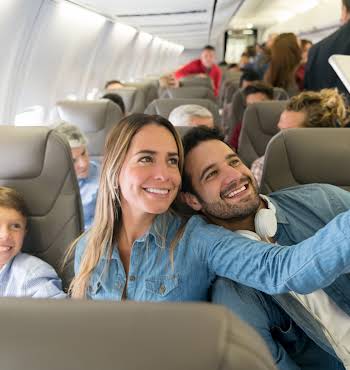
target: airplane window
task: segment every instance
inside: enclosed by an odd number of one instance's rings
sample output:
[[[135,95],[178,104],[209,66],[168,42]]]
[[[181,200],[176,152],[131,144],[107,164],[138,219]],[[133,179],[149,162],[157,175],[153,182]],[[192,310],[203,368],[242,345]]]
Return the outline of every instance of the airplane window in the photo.
[[[18,126],[23,126],[42,125],[44,122],[44,113],[45,115],[44,109],[42,106],[36,105],[37,106],[33,106],[26,108],[24,112],[18,113],[15,117],[14,125]]]

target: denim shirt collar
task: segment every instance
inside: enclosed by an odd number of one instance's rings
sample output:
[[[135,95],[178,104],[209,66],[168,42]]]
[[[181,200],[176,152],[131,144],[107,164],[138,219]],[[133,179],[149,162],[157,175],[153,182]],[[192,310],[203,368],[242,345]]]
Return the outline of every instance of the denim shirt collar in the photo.
[[[283,209],[280,208],[277,202],[273,199],[269,197],[270,198],[268,198],[275,207],[276,209],[276,213],[277,223],[282,224],[289,224],[289,222],[287,218],[285,213],[284,213]]]
[[[166,246],[165,240],[166,234],[162,237],[160,233],[165,223],[169,227],[170,224],[173,228],[173,222],[176,221],[174,216],[169,212],[165,213],[160,215],[157,215],[152,224],[149,230],[139,238],[135,240],[135,243],[144,243],[148,237],[150,241],[150,245],[155,244],[159,248],[164,249]],[[113,249],[111,259],[119,259],[119,253],[117,249],[117,245],[115,242],[115,246]],[[104,260],[109,259],[107,252],[100,258]]]

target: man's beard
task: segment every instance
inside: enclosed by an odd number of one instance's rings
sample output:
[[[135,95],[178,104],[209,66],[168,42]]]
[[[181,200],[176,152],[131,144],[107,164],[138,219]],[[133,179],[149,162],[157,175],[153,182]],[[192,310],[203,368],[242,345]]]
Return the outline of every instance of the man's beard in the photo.
[[[249,186],[253,189],[253,193],[250,194],[248,199],[235,204],[231,204],[220,197],[219,201],[211,203],[205,201],[199,197],[199,200],[202,206],[202,212],[209,217],[214,217],[217,219],[227,220],[232,219],[243,219],[252,214],[256,213],[260,205],[260,198],[257,191],[256,182],[252,178],[246,177],[240,181],[248,180]],[[229,187],[233,189],[238,187],[236,182],[234,185],[232,182],[226,191],[222,193],[228,193]]]

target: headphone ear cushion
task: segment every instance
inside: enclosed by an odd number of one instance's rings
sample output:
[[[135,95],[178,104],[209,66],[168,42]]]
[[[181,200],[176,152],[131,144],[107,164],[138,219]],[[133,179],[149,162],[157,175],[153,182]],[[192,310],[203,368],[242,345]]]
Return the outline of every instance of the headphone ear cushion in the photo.
[[[260,209],[257,213],[255,217],[255,230],[258,235],[263,239],[270,238],[274,236],[276,234],[277,230],[277,221],[275,212],[271,209]]]

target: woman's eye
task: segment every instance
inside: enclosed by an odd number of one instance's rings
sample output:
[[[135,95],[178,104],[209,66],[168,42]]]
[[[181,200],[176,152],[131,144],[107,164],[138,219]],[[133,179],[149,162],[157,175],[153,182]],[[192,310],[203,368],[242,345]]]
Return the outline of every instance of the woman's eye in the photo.
[[[150,156],[146,156],[141,158],[140,157],[139,162],[144,163],[148,163],[152,162],[152,157]]]
[[[13,229],[18,230],[22,229],[22,225],[18,223],[14,223],[16,224],[12,224],[11,227]]]
[[[172,165],[176,165],[177,166],[179,162],[178,158],[170,158],[169,160],[169,164]]]

